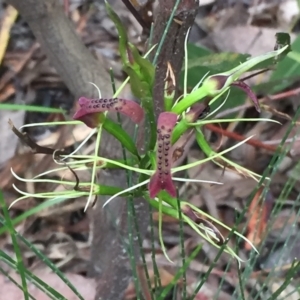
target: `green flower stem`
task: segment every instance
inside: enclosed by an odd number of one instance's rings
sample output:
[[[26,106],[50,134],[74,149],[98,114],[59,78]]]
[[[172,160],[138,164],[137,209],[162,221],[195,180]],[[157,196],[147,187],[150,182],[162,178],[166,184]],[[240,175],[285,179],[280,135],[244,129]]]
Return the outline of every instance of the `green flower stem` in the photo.
[[[185,97],[180,101],[172,108],[171,112],[178,114],[180,114],[187,110],[190,107],[197,102],[202,101],[203,101],[205,97],[209,94],[207,90],[201,87],[196,90],[192,92]]]
[[[209,157],[215,153],[211,148],[205,138],[203,133],[200,128],[197,128],[196,133],[196,139],[198,144],[207,157]]]
[[[175,127],[172,134],[172,145],[175,144],[175,143],[183,134],[187,130],[192,127],[186,120],[186,119],[183,118]]]
[[[165,96],[164,99],[164,107],[165,111],[171,111],[173,104],[174,100],[173,95],[171,96]]]
[[[135,144],[129,134],[118,124],[112,121],[108,118],[105,118],[104,122],[103,123],[103,129],[104,129],[118,140],[120,141],[121,145],[125,148],[130,152],[136,156],[139,157],[138,151],[135,145]]]
[[[165,205],[161,205],[160,204],[159,201],[154,200],[149,197],[149,194],[145,193],[143,195],[148,202],[149,202],[152,207],[158,210],[159,210],[160,205],[161,206],[161,209],[162,213],[175,218],[178,219],[178,212],[176,208],[167,206]],[[166,202],[165,199],[162,201]]]

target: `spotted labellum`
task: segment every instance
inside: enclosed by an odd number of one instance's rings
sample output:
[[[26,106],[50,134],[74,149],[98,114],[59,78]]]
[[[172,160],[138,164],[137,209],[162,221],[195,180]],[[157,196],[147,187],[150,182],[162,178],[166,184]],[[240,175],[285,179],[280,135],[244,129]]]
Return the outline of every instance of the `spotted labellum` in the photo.
[[[76,112],[73,117],[74,120],[79,120],[85,123],[88,127],[93,128],[97,127],[101,122],[101,113],[111,111],[118,112],[123,114],[129,117],[133,122],[138,124],[143,120],[144,116],[144,112],[141,106],[137,103],[133,101],[119,98],[113,98],[105,99],[107,98],[94,99],[90,99],[82,97],[78,100],[79,108]]]
[[[176,188],[172,180],[171,172],[172,160],[172,151],[171,138],[174,127],[177,121],[177,114],[169,112],[164,112],[159,115],[157,126],[157,142],[156,163],[157,163],[155,172],[152,176],[149,183],[149,192],[151,198],[155,198],[158,193],[162,190],[167,191],[172,197],[176,197]]]

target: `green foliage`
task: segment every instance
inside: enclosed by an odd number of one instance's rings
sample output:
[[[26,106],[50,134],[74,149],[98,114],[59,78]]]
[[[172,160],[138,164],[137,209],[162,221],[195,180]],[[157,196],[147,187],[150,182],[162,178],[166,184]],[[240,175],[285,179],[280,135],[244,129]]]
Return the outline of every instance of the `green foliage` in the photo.
[[[298,36],[294,42],[291,47],[292,47],[293,52],[289,53],[289,54],[283,61],[279,62],[276,68],[272,74],[270,78],[269,82],[272,86],[268,92],[271,93],[276,93],[292,85],[296,79],[300,76],[300,36]]]

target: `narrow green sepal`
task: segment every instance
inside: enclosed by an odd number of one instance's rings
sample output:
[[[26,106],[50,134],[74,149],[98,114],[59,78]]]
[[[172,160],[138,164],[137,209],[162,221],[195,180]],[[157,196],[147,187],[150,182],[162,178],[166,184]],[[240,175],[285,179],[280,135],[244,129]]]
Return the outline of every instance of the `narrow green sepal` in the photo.
[[[105,1],[106,9],[109,16],[114,23],[117,29],[119,36],[119,50],[123,64],[126,65],[129,63],[129,60],[127,51],[128,39],[126,30],[119,17],[114,11],[113,9],[107,1]]]
[[[103,128],[109,133],[115,137],[122,145],[124,147],[130,152],[135,155],[139,157],[138,151],[135,144],[132,139],[130,135],[118,124],[117,124],[108,118],[106,118],[103,124]]]

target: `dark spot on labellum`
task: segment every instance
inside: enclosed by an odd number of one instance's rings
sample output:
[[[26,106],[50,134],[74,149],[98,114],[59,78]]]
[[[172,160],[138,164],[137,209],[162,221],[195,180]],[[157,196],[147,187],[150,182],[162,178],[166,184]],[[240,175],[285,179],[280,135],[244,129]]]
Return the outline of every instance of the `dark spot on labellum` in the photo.
[[[165,147],[165,151],[169,151],[170,148],[167,146]]]
[[[165,128],[164,124],[163,126],[162,124],[161,129],[164,130]]]
[[[173,130],[169,128],[167,131],[168,131],[169,133]]]
[[[158,149],[158,152],[161,153],[162,153],[162,149]]]
[[[102,100],[105,102],[103,103],[107,103],[108,100],[106,99]]]
[[[105,108],[107,106],[104,104],[102,104],[102,108]]]
[[[157,129],[157,133],[161,133],[161,129]]]
[[[170,166],[169,165],[166,161],[165,166],[166,167]]]
[[[97,107],[97,105],[93,105],[93,109],[96,109]]]
[[[158,170],[161,171],[162,170],[162,166],[158,166]]]
[[[160,155],[158,156],[159,160],[162,160],[163,156],[162,158],[162,155]]]
[[[92,106],[90,105],[86,108],[91,109],[92,109]]]
[[[167,133],[164,137],[168,139],[170,138],[170,135],[168,134]]]
[[[170,141],[165,141],[165,145],[168,146],[170,143]]]
[[[101,105],[99,104],[95,105],[98,107],[96,108],[100,108]]]
[[[161,143],[159,143],[158,146],[160,148],[162,148],[163,144]]]
[[[164,172],[165,175],[168,175],[169,173],[168,169],[167,171],[166,169]]]

